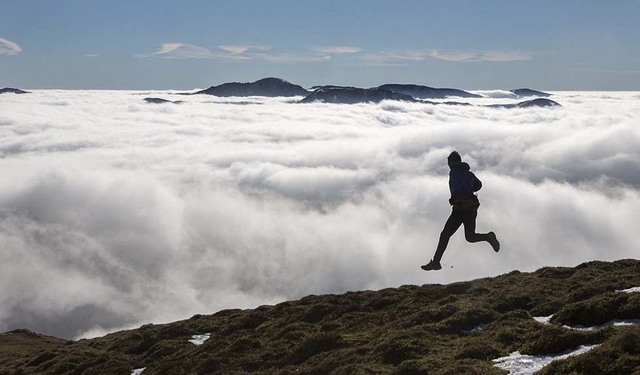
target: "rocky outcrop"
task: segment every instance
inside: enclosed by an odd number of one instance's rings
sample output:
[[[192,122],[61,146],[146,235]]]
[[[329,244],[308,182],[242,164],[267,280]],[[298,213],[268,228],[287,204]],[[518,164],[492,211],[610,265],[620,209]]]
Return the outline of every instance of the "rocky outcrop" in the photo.
[[[192,94],[204,94],[222,97],[246,97],[251,96],[282,97],[307,96],[310,92],[300,86],[278,78],[265,78],[263,79],[249,83],[241,83],[235,82],[222,84],[218,86],[213,86],[207,89]]]
[[[25,94],[30,93],[30,92],[15,88],[0,88],[0,94],[8,93],[21,94]]]
[[[486,107],[499,108],[519,108],[542,107],[557,107],[562,105],[552,100],[543,98],[534,99],[512,104],[503,104],[489,105]]]
[[[476,94],[470,93],[463,90],[448,88],[436,88],[425,86],[410,84],[386,84],[378,87],[378,88],[402,94],[411,96],[416,99],[444,99],[452,97],[473,98],[480,98],[481,96]]]
[[[144,98],[144,101],[148,103],[157,104],[169,103],[176,104],[182,103],[182,101],[173,101],[161,98],[153,97],[146,97],[148,98]]]
[[[322,88],[318,89],[299,102],[306,103],[318,102],[342,104],[371,103],[377,103],[383,100],[416,101],[413,97],[378,88],[372,88],[368,89],[348,87],[336,87],[332,88]]]
[[[520,89],[516,89],[508,90],[512,93],[518,98],[533,97],[538,97],[545,98],[551,96],[551,94],[544,92],[530,89],[526,88],[518,88]]]

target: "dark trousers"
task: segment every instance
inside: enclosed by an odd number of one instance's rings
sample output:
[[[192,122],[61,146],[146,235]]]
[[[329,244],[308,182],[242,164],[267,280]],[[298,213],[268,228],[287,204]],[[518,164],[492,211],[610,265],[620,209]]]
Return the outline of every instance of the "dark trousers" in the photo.
[[[473,243],[483,241],[488,241],[490,235],[475,233],[476,225],[477,210],[453,209],[440,235],[439,242],[433,260],[439,263],[448,244],[450,238],[458,229],[462,225],[464,225],[465,239],[469,242]]]

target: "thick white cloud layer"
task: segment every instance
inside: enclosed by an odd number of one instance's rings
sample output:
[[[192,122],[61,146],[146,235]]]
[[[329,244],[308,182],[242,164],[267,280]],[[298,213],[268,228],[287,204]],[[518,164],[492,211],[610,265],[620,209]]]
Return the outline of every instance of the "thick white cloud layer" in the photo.
[[[528,272],[543,266],[574,265],[589,260],[637,257],[640,240],[640,99],[640,93],[564,92],[553,95],[563,108],[499,109],[392,102],[356,105],[300,104],[284,99],[177,96],[166,92],[42,91],[27,95],[0,96],[0,320],[0,331],[21,326],[67,337],[94,335],[121,328],[185,318],[196,313],[211,313],[222,308],[245,308],[308,295],[412,284],[443,283],[495,275],[518,269]],[[418,268],[432,257],[439,234],[449,213],[446,157],[453,148],[459,150],[483,182],[477,231],[495,231],[502,242],[502,251],[496,255],[487,244],[468,244],[458,232],[443,257],[443,271],[426,273]],[[471,100],[474,104],[506,103],[515,100],[503,92],[490,92],[487,98]],[[145,104],[145,95],[185,101],[181,104]]]

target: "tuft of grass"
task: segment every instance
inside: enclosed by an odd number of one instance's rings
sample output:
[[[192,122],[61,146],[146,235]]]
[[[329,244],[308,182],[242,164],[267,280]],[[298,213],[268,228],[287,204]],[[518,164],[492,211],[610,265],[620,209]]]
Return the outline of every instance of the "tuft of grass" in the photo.
[[[300,364],[306,361],[310,358],[318,354],[340,348],[344,346],[344,342],[340,336],[334,333],[328,333],[322,332],[311,336],[304,340],[299,346],[295,348],[291,355],[291,360],[293,364]]]
[[[631,374],[640,374],[640,327],[633,327],[620,330],[598,347],[580,356],[572,357],[562,361],[558,361],[554,362],[539,372],[540,375],[563,374],[593,374],[608,375]]]

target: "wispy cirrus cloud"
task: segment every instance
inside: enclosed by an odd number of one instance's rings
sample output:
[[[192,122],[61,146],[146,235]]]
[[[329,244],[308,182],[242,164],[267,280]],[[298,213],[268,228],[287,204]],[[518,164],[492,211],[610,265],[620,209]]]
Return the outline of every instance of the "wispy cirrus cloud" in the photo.
[[[361,48],[349,46],[325,46],[321,47],[314,47],[313,50],[324,54],[351,54],[360,52]]]
[[[222,59],[237,59],[240,57],[235,54],[222,50],[214,50],[194,45],[182,43],[163,43],[157,51],[149,55],[139,55],[136,57],[160,57],[168,59],[213,59],[217,58]]]
[[[516,51],[477,51],[473,50],[463,51],[445,51],[432,49],[430,50],[379,51],[362,55],[361,59],[365,61],[390,65],[404,64],[422,61],[429,59],[434,59],[452,62],[506,62],[525,61],[533,59],[533,54],[528,52]]]
[[[0,37],[0,55],[16,55],[21,54],[22,50],[21,46],[14,42]]]
[[[361,59],[366,61],[373,62],[384,63],[420,61],[424,60],[429,57],[429,52],[425,51],[417,50],[408,50],[404,51],[379,51],[371,53],[364,54]]]
[[[445,52],[434,50],[429,53],[430,57],[440,60],[455,62],[466,61],[471,61],[477,58],[477,52]]]
[[[287,64],[288,63],[302,63],[306,62],[310,63],[327,61],[332,59],[332,56],[323,54],[310,53],[305,51],[296,52],[296,51],[289,52],[285,51],[273,51],[269,53],[257,53],[252,55],[252,59],[275,63]]]
[[[266,51],[272,48],[265,46],[249,45],[241,44],[239,45],[220,45],[217,47],[221,50],[234,54],[243,54],[250,53],[253,51]]]
[[[247,60],[262,61],[274,63],[320,62],[331,59],[331,56],[316,50],[278,50],[268,46],[253,45],[247,44],[223,44],[212,48],[208,48],[184,43],[163,43],[156,52],[149,54],[141,54],[134,56],[140,58],[157,57],[169,59],[205,59],[228,60]],[[348,53],[347,47],[340,47],[343,49],[335,49],[332,53]]]
[[[529,52],[517,51],[446,51],[434,50],[429,53],[430,57],[441,60],[456,62],[478,62],[482,61],[491,62],[504,62],[527,61],[533,59],[533,54]]]
[[[498,62],[507,62],[526,61],[533,60],[533,54],[529,52],[517,51],[493,51],[489,52],[485,52],[480,55],[480,59],[483,61]]]
[[[281,63],[316,62],[324,61],[332,57],[325,54],[319,54],[312,51],[302,50],[293,50],[291,51],[275,49],[269,46],[251,45],[218,45],[217,49],[229,54],[231,57],[246,60],[262,61],[274,63]]]
[[[511,62],[533,60],[533,53],[521,51],[487,51],[471,50],[451,51],[432,49],[382,50],[366,52],[360,48],[352,46],[320,46],[296,49],[285,49],[249,44],[221,44],[215,47],[210,48],[184,43],[172,42],[162,44],[157,51],[150,54],[135,55],[140,58],[155,57],[170,59],[207,59],[260,61],[280,64],[329,61],[338,56],[354,55],[355,59],[374,64],[391,65],[406,65],[430,59],[434,59],[452,62]]]

